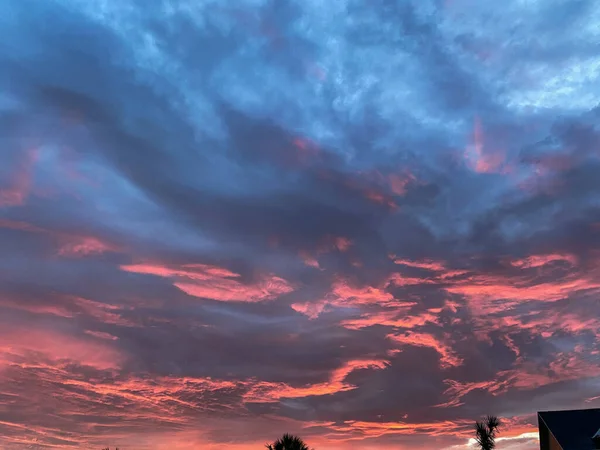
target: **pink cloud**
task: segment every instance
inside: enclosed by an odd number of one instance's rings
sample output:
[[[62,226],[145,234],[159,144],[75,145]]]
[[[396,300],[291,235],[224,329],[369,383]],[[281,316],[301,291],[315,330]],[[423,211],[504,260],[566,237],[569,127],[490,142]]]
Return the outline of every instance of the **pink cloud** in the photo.
[[[62,238],[61,240],[66,241],[59,249],[58,253],[60,256],[75,257],[81,257],[96,254],[100,254],[108,252],[119,251],[118,247],[105,242],[96,237],[88,236],[71,236]]]
[[[376,325],[400,328],[404,328],[411,329],[425,325],[429,323],[435,323],[438,319],[438,313],[432,312],[425,312],[417,314],[412,314],[407,311],[412,307],[417,305],[417,303],[408,303],[403,307],[388,311],[384,311],[373,313],[364,313],[360,318],[344,320],[341,325],[349,329],[361,329]]]
[[[353,244],[353,242],[349,239],[344,237],[338,236],[333,238],[334,242],[334,246],[341,252],[346,252]]]
[[[449,386],[444,392],[443,395],[449,397],[449,400],[435,406],[441,408],[456,407],[465,404],[461,401],[464,396],[473,391],[478,390],[488,390],[493,388],[495,384],[495,381],[472,382],[460,382],[455,380],[447,379],[443,381]]]
[[[471,429],[473,424],[469,421],[448,421],[430,422],[412,423],[399,421],[397,422],[378,422],[356,421],[345,421],[343,425],[334,425],[331,428],[340,434],[340,440],[345,441],[358,440],[362,440],[366,438],[377,438],[389,435],[417,435],[421,434],[431,436],[457,436],[464,437]]]
[[[444,263],[439,261],[429,260],[414,261],[406,259],[396,258],[392,256],[395,264],[424,269],[432,271],[445,271],[446,269]]]
[[[377,204],[386,206],[393,210],[398,208],[398,206],[386,193],[373,189],[365,189],[363,192],[364,197],[372,202]]]
[[[484,390],[495,396],[501,395],[513,390],[531,390],[561,382],[600,377],[600,365],[596,362],[590,361],[586,354],[585,349],[576,350],[572,352],[560,352],[554,355],[549,364],[539,364],[519,358],[511,369],[498,372],[493,379],[477,382],[462,382],[450,379],[444,380],[448,387],[443,394],[449,400],[436,406],[442,408],[455,407],[463,404],[462,398],[471,392],[477,390]]]
[[[323,396],[356,389],[356,386],[348,383],[346,379],[352,372],[363,369],[382,370],[388,366],[389,362],[385,360],[376,360],[352,360],[347,362],[342,366],[331,373],[328,381],[299,387],[293,387],[283,383],[259,382],[250,385],[250,389],[244,396],[245,401],[258,403],[278,401],[285,398],[302,398],[312,396]]]
[[[461,365],[463,361],[452,349],[449,345],[445,344],[436,337],[431,334],[423,332],[409,331],[403,334],[391,334],[386,337],[396,343],[403,345],[408,345],[420,347],[426,347],[434,349],[440,356],[440,363],[442,368],[455,367]]]
[[[19,221],[15,221],[7,219],[0,219],[0,228],[10,229],[35,233],[46,233],[47,230],[25,222]]]
[[[131,327],[136,325],[122,316],[122,311],[129,308],[95,301],[75,296],[60,296],[60,301],[56,296],[51,295],[46,298],[27,298],[21,299],[17,297],[0,293],[0,306],[16,310],[29,312],[34,314],[54,316],[66,319],[76,319],[80,317],[86,317],[95,319],[101,323],[108,324]]]
[[[71,308],[79,314],[94,318],[100,322],[107,324],[110,324],[129,327],[136,326],[133,322],[124,318],[121,313],[124,309],[131,309],[127,307],[112,305],[107,303],[99,302],[84,298],[75,296],[68,296],[67,298],[71,304]]]
[[[46,315],[51,315],[59,317],[68,318],[74,317],[74,313],[68,308],[62,305],[57,305],[50,302],[41,301],[35,302],[25,302],[16,297],[4,295],[0,294],[0,306],[16,310],[25,311],[35,314]]]
[[[97,331],[87,330],[86,329],[85,333],[91,336],[95,337],[99,339],[110,340],[118,340],[118,337],[114,336],[109,333]]]
[[[322,171],[319,175],[323,178],[341,186],[353,192],[358,196],[374,204],[385,207],[390,210],[397,210],[398,208],[393,195],[391,195],[389,186],[382,174],[376,171],[364,172],[358,172],[348,176],[340,177],[337,173]]]
[[[516,367],[512,369],[499,372],[496,377],[494,385],[488,389],[491,393],[496,394],[504,393],[512,389],[523,390],[531,390],[548,385],[566,381],[579,380],[590,378],[595,378],[600,376],[600,366],[597,360],[595,362],[586,357],[585,352],[575,350],[572,352],[560,352],[555,355],[548,365],[543,366],[527,361],[518,361]]]
[[[329,306],[341,308],[356,307],[371,305],[380,305],[390,307],[405,308],[415,304],[411,302],[398,300],[387,290],[391,286],[407,286],[432,283],[434,281],[425,279],[405,277],[398,273],[394,273],[379,286],[359,285],[347,278],[339,277],[332,283],[331,290],[325,297],[315,301],[302,303],[297,303],[294,309],[300,312],[305,313],[312,318],[316,317]]]
[[[135,273],[154,275],[172,280],[174,286],[191,296],[222,301],[256,302],[272,300],[284,294],[290,293],[294,290],[293,286],[282,278],[272,275],[265,275],[252,284],[245,284],[239,280],[240,275],[223,268],[201,264],[191,264],[179,266],[169,266],[149,263],[151,264],[134,264],[121,266],[122,270]]]
[[[578,263],[577,257],[573,255],[569,254],[547,254],[543,255],[534,255],[521,259],[514,260],[510,262],[511,265],[518,268],[532,268],[541,267],[552,262],[561,261],[567,262],[570,266],[576,266]]]
[[[38,158],[38,153],[37,149],[33,149],[25,152],[17,168],[9,181],[9,185],[4,187],[0,186],[0,207],[13,206],[20,206],[24,204],[31,191],[33,183],[33,173],[35,164]]]
[[[292,309],[298,312],[307,316],[311,319],[315,319],[326,310],[328,303],[325,301],[318,302],[313,302],[295,303],[291,305]]]
[[[342,236],[327,235],[320,239],[317,245],[316,252],[318,254],[324,254],[336,251],[342,252],[346,252],[352,247],[353,243],[349,238]]]
[[[297,162],[303,165],[309,164],[321,158],[321,151],[317,145],[309,139],[299,137],[293,140],[293,144],[296,150],[297,154]]]
[[[317,259],[311,256],[308,252],[304,251],[300,251],[299,254],[306,266],[315,268],[320,269],[320,265]]]
[[[10,229],[47,235],[51,239],[57,242],[59,248],[57,252],[58,256],[71,257],[80,257],[108,252],[118,252],[123,250],[119,247],[97,237],[60,232],[48,229],[24,222],[0,219],[0,228]]]
[[[112,346],[79,336],[68,335],[54,330],[42,329],[23,330],[12,327],[4,328],[1,333],[0,359],[11,365],[16,365],[20,367],[29,367],[47,363],[59,367],[65,364],[73,363],[90,366],[101,370],[118,368],[125,359],[124,355]]]
[[[328,294],[327,299],[330,303],[340,307],[373,304],[387,304],[396,302],[392,294],[385,291],[385,287],[363,286],[355,286],[348,280],[341,278],[332,284],[332,289],[330,294]]]
[[[478,313],[488,313],[505,311],[523,302],[530,301],[539,301],[550,302],[562,299],[577,291],[600,288],[600,283],[581,275],[575,274],[563,279],[542,282],[535,284],[527,277],[507,277],[491,275],[474,275],[469,279],[458,282],[446,288],[446,292],[463,295],[468,299],[473,310]]]
[[[316,244],[316,248],[309,250],[300,250],[298,253],[300,257],[307,266],[321,269],[318,259],[319,256],[333,252],[340,252],[345,253],[351,248],[353,244],[352,240],[343,236],[338,236],[326,235]]]
[[[506,156],[505,151],[495,148],[490,148],[485,143],[483,129],[480,118],[476,117],[474,122],[474,126],[472,140],[465,153],[465,159],[468,166],[474,171],[478,173],[508,173],[511,169],[506,160]]]
[[[412,173],[406,172],[402,174],[392,174],[388,176],[388,180],[390,188],[393,193],[398,196],[405,196],[408,190],[408,186],[412,183],[416,182],[416,178]]]

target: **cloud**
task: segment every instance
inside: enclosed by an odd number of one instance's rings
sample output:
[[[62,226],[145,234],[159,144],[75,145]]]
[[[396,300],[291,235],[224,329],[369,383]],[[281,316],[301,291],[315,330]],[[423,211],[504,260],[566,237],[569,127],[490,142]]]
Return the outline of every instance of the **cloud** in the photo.
[[[48,361],[52,364],[67,363],[72,362],[84,366],[90,366],[100,370],[117,368],[121,364],[123,357],[118,350],[107,345],[80,337],[76,339],[68,335],[46,330],[31,330],[26,332],[16,329],[7,328],[3,332],[3,345],[1,358],[4,363],[4,369],[13,365],[29,367],[30,363],[34,367],[38,364],[44,365],[44,361]]]
[[[598,317],[600,218],[597,210],[599,153],[598,4],[592,0],[493,3],[470,0],[340,2],[248,0],[219,2],[24,0],[6,2],[0,8],[0,39],[6,43],[0,57],[0,337],[0,445],[17,449],[119,446],[141,448],[254,448],[286,431],[298,432],[317,448],[469,448],[473,421],[488,412],[500,415],[509,423],[498,448],[531,448],[534,409],[572,408],[597,402],[600,323]]]
[[[402,335],[389,335],[388,338],[397,343],[407,345],[411,345],[421,347],[428,347],[433,349],[440,354],[441,366],[444,367],[460,365],[462,362],[460,358],[455,355],[450,347],[439,341],[430,334],[410,332]]]
[[[26,150],[12,173],[7,176],[9,184],[0,190],[0,206],[16,206],[23,205],[30,194],[32,187],[33,170],[37,157],[37,150]]]
[[[222,301],[257,301],[272,300],[282,295],[293,291],[293,287],[282,278],[274,276],[266,276],[254,285],[246,286],[235,279],[241,276],[223,268],[198,264],[172,268],[158,265],[146,264],[121,265],[122,270],[129,272],[152,275],[169,278],[175,278],[174,286],[191,296]]]

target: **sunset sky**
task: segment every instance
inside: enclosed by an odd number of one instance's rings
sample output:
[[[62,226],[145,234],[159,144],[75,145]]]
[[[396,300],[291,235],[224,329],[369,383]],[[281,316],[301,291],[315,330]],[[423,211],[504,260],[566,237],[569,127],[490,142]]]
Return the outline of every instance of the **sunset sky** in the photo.
[[[588,0],[2,0],[0,14],[0,449],[15,450],[120,448],[124,450],[259,449],[285,432],[297,433],[318,450],[469,450],[474,421],[487,413],[503,417],[500,450],[536,450],[537,410],[600,407],[600,1]]]

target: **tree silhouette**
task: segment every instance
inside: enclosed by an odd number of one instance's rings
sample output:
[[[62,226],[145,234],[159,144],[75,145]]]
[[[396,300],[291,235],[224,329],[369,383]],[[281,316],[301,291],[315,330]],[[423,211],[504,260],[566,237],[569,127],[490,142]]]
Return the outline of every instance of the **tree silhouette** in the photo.
[[[492,450],[497,446],[495,441],[498,433],[498,430],[501,424],[499,419],[495,416],[488,416],[482,421],[477,421],[475,425],[476,437],[475,439],[482,450]]]
[[[299,437],[288,434],[284,434],[281,438],[277,440],[272,444],[266,444],[266,448],[269,450],[310,450],[308,446]]]

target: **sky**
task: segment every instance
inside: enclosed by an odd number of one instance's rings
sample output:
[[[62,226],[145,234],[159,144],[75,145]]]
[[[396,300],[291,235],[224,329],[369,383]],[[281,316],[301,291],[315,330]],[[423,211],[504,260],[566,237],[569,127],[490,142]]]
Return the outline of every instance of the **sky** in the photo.
[[[3,0],[0,11],[0,449],[97,449],[118,446],[123,450],[257,449],[285,432],[296,433],[317,449],[472,450],[473,422],[488,413],[503,418],[499,450],[537,449],[535,411],[600,406],[600,1],[585,0]]]

